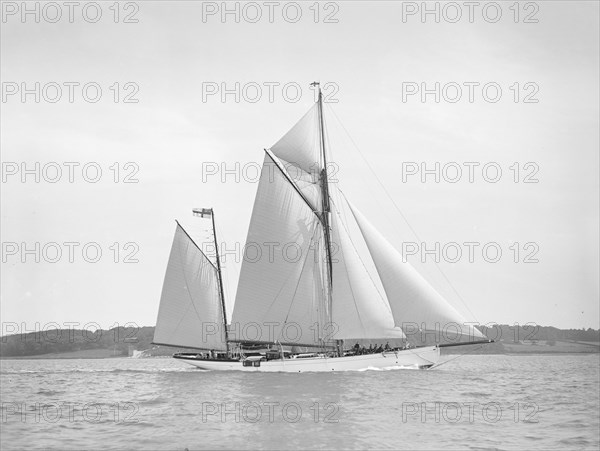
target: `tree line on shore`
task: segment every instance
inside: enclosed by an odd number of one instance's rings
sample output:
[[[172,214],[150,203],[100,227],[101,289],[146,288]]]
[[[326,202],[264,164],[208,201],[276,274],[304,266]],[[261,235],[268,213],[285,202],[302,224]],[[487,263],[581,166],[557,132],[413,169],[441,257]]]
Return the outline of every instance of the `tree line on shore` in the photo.
[[[151,343],[154,335],[154,327],[118,327],[108,330],[54,329],[0,336],[0,357],[22,357],[58,353],[103,349],[111,349],[114,356],[128,356],[131,349],[141,350],[156,349]],[[497,325],[482,330],[487,337],[497,342],[486,347],[483,352],[494,353],[504,351],[503,344],[531,344],[542,343],[548,346],[553,346],[558,342],[600,343],[600,330],[590,329],[559,329],[554,327],[529,324],[521,326]],[[439,332],[420,332],[409,336],[407,341],[413,346],[417,346],[452,341],[452,337]],[[378,340],[361,340],[361,344],[366,346]],[[170,354],[158,351],[150,354]],[[351,347],[355,342],[345,344]],[[390,341],[390,345],[399,345]]]

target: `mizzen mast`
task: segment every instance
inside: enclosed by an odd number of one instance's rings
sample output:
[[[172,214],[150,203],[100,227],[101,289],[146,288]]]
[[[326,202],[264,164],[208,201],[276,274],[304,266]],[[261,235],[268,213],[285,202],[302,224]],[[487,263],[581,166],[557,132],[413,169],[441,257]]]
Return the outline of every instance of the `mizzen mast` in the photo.
[[[210,216],[212,221],[212,228],[214,241],[216,260],[216,264],[219,286],[219,296],[220,298],[223,316],[223,325],[224,329],[225,343],[227,354],[229,354],[229,345],[227,323],[227,318],[222,276],[218,246],[214,216],[214,212],[212,208],[206,209],[205,208],[199,209],[192,209],[194,216],[199,216],[202,218],[206,216]]]

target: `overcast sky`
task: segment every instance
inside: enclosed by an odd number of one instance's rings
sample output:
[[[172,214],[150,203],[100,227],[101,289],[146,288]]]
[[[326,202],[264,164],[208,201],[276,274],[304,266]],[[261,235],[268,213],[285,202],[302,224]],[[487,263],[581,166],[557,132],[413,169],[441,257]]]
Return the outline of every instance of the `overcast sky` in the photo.
[[[423,264],[416,255],[409,259],[467,318],[484,323],[534,323],[565,328],[599,327],[599,95],[598,2],[549,2],[520,7],[516,24],[512,2],[501,2],[502,18],[491,24],[496,11],[475,9],[471,24],[464,6],[461,19],[452,24],[456,11],[440,5],[440,23],[432,16],[406,15],[414,5],[400,2],[338,2],[320,6],[317,24],[309,2],[301,5],[302,17],[292,24],[296,11],[281,1],[269,23],[268,7],[261,3],[262,17],[252,24],[256,11],[242,6],[239,24],[234,16],[204,15],[202,2],[150,2],[121,8],[117,24],[111,2],[101,3],[103,17],[91,24],[96,11],[76,9],[70,24],[67,6],[54,24],[55,10],[40,11],[40,24],[33,15],[6,14],[1,25],[1,75],[4,96],[1,107],[1,142],[3,169],[1,226],[3,247],[1,315],[3,323],[96,322],[104,328],[131,321],[143,326],[155,323],[164,274],[177,218],[200,240],[210,222],[191,217],[191,207],[214,207],[219,236],[232,249],[245,240],[256,188],[252,167],[263,159],[263,148],[270,147],[310,108],[314,100],[308,84],[316,79],[327,85],[326,119],[338,181],[348,197],[399,250],[406,242],[479,243],[471,263],[466,254],[454,264],[443,258],[437,268],[430,256]],[[405,173],[411,162],[432,167],[454,162],[440,182]],[[234,170],[236,162],[248,167],[249,180],[202,174],[207,162]],[[227,304],[232,309],[240,264],[229,258],[225,263]],[[56,253],[23,255],[22,242],[33,250],[36,244],[60,243],[64,255],[57,263],[49,262]],[[233,96],[203,95],[208,85],[233,89],[236,82],[246,88],[237,104]],[[21,162],[48,168],[38,184],[30,174],[21,182]],[[98,243],[103,255],[96,264],[85,261],[81,252],[85,243]],[[81,88],[85,83],[98,83],[103,94],[95,104],[85,100]],[[486,262],[481,250],[486,243],[497,243],[503,254],[497,263]],[[412,87],[433,89],[440,82],[440,103],[435,103],[434,94],[402,96]],[[88,180],[100,166],[103,175],[97,183],[86,182],[80,169],[89,162]],[[491,162],[488,181],[499,166],[503,173],[496,184],[485,180],[481,167]],[[30,94],[21,99],[22,86],[31,89],[40,82],[40,103]],[[296,102],[293,85],[284,97],[283,84],[297,83],[303,90]],[[62,179],[50,184],[55,168],[52,161],[63,167]],[[457,165],[464,169],[456,184],[448,181]],[[71,264],[65,242],[78,242]],[[69,184],[66,162],[79,163]],[[262,97],[251,103],[255,93],[253,82],[263,87]],[[471,184],[465,162],[477,163]],[[270,103],[266,83],[278,83]],[[51,104],[57,92],[54,83],[62,86],[62,98]],[[465,83],[475,82],[472,103]],[[123,183],[123,177],[131,173],[138,183]],[[462,88],[462,98],[453,104],[457,85]],[[65,83],[74,82],[72,104]],[[131,251],[139,263],[122,262]],[[503,90],[497,102],[492,102],[497,85]],[[121,249],[115,262],[114,242]],[[94,98],[93,84],[85,93]]]

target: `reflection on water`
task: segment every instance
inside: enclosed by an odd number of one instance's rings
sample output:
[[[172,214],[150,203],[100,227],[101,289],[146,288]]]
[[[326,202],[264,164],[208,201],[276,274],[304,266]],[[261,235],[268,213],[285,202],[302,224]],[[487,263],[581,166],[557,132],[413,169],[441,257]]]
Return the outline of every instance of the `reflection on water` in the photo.
[[[376,448],[401,449],[599,449],[599,358],[598,354],[573,356],[465,356],[431,371],[381,371],[285,374],[220,372],[203,372],[171,359],[37,360],[1,360],[2,432],[0,442],[2,450],[30,448],[75,449],[287,449]]]

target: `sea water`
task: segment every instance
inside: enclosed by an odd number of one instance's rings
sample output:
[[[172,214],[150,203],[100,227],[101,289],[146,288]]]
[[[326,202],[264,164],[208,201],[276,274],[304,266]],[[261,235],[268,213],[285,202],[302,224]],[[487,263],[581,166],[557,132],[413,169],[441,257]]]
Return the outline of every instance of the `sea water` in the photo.
[[[521,450],[526,449],[598,449],[599,443],[599,354],[582,355],[514,355],[445,356],[446,363],[432,370],[404,370],[287,374],[201,371],[171,358],[74,360],[2,360],[0,373],[2,410],[0,449],[171,449],[175,450],[194,449],[489,449]]]

